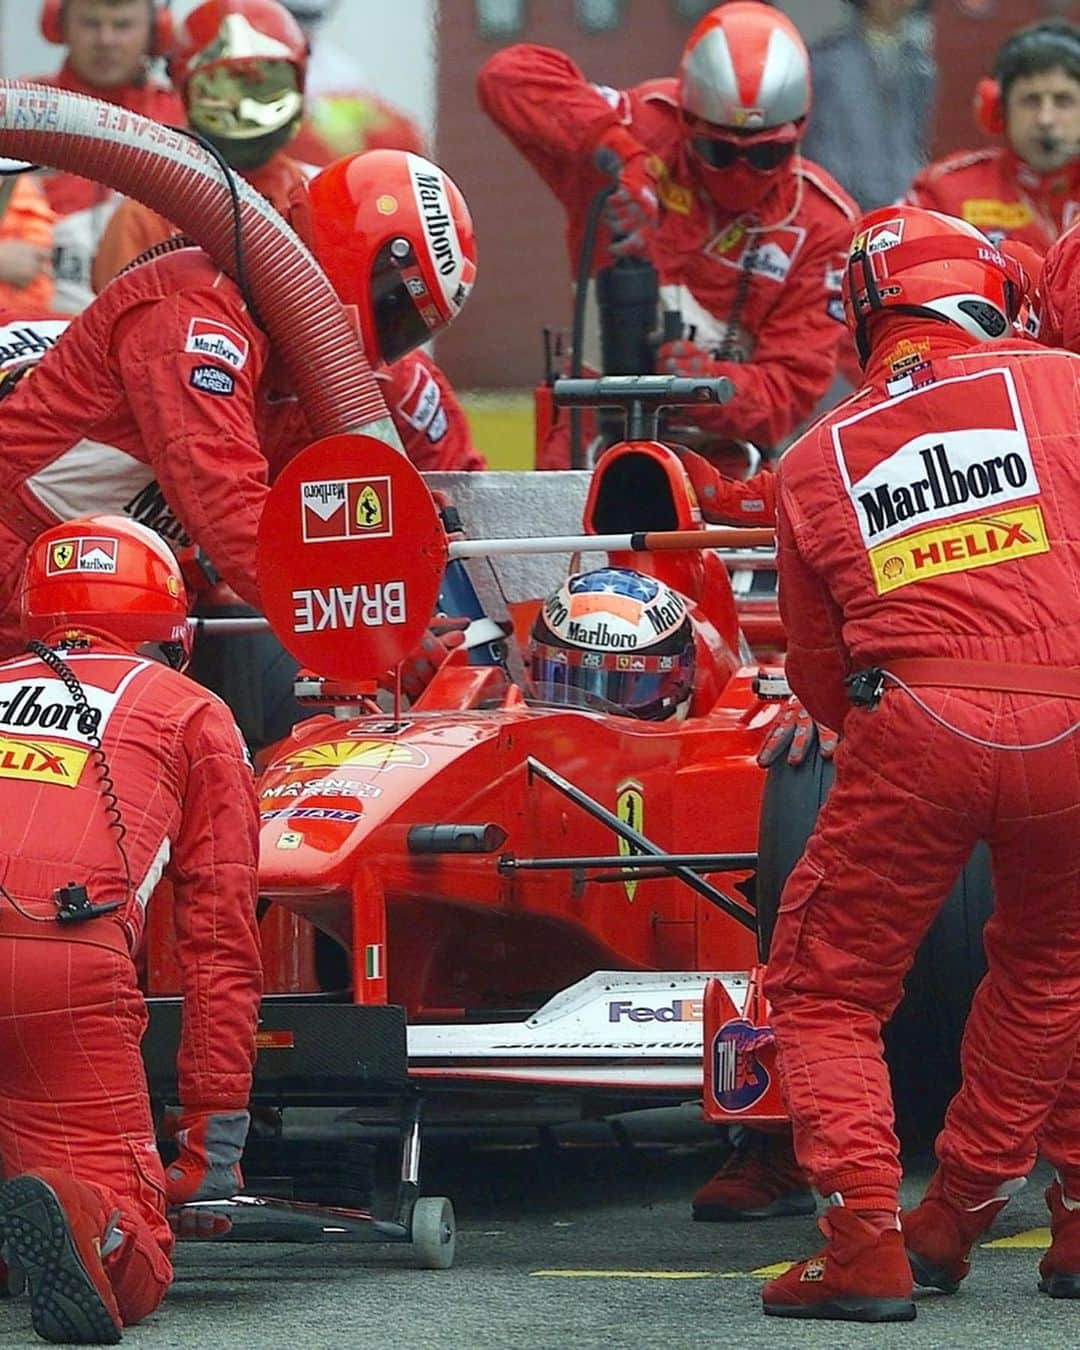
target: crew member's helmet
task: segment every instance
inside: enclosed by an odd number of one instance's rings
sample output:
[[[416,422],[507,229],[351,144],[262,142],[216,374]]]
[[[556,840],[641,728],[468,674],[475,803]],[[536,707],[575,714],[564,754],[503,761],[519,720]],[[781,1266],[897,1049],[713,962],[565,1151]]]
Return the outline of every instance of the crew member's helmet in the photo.
[[[531,631],[528,656],[533,695],[541,702],[615,713],[651,721],[686,715],[694,681],[695,651],[693,631],[684,598],[659,580],[627,569],[605,568],[571,576],[542,606]]]
[[[462,193],[444,171],[432,162],[409,152],[388,149],[356,154],[339,159],[318,173],[295,198],[291,221],[311,247],[342,302],[357,309],[366,354],[372,365],[391,362],[426,341],[452,321],[463,308],[476,275],[476,247],[471,217]]]
[[[979,230],[957,218],[912,206],[881,207],[864,215],[857,225],[843,280],[844,313],[861,361],[865,365],[871,350],[870,322],[875,314],[904,314],[955,325],[981,342],[1008,335],[1020,311],[1031,281],[1021,264],[989,242]]]
[[[298,23],[278,0],[206,0],[189,14],[180,27],[169,65],[170,77],[184,100],[192,128],[208,139],[234,168],[244,169],[263,164],[296,133],[303,113],[303,98],[309,45]]]
[[[163,539],[148,527],[118,515],[93,515],[57,525],[39,535],[27,552],[18,599],[23,636],[48,642],[75,633],[107,637],[180,668],[191,652],[185,587],[175,555]]]
[[[812,99],[808,51],[795,25],[783,14],[756,0],[737,0],[709,11],[693,30],[684,48],[679,75],[679,102],[691,165],[717,203],[739,210],[753,205],[771,188],[774,175],[786,167],[796,147]]]

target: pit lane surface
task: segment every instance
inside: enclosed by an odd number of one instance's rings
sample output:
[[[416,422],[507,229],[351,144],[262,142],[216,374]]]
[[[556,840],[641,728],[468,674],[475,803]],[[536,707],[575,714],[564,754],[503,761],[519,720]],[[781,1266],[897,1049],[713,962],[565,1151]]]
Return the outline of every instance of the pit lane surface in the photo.
[[[621,1148],[604,1125],[562,1127],[543,1145],[526,1129],[500,1136],[433,1132],[426,1142],[425,1194],[451,1194],[458,1212],[457,1261],[449,1272],[410,1269],[408,1248],[181,1245],[177,1260],[177,1279],[162,1312],[124,1335],[124,1346],[163,1350],[167,1347],[392,1347],[396,1350],[456,1350],[475,1347],[674,1350],[711,1345],[818,1347],[1062,1347],[1080,1344],[1080,1307],[1043,1296],[1036,1291],[1036,1265],[1046,1239],[1043,1171],[1010,1206],[991,1238],[1013,1242],[976,1252],[975,1270],[956,1297],[920,1292],[916,1323],[879,1327],[764,1319],[758,1293],[767,1267],[809,1254],[819,1237],[810,1218],[731,1225],[692,1223],[687,1198],[722,1158],[722,1152],[687,1113],[629,1119],[634,1146]],[[24,1298],[0,1306],[0,1346],[43,1345],[31,1333]],[[911,1161],[904,1199],[920,1194],[929,1170],[926,1162]]]

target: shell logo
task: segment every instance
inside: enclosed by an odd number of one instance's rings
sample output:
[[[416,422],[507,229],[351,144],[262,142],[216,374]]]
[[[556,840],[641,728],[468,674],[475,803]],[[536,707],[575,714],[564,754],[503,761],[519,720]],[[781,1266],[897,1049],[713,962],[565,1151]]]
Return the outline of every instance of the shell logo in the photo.
[[[357,741],[341,741],[314,745],[297,750],[272,767],[283,769],[305,769],[336,768],[342,766],[373,769],[379,771],[396,767],[425,768],[430,761],[426,753],[408,744],[397,741],[369,739]]]

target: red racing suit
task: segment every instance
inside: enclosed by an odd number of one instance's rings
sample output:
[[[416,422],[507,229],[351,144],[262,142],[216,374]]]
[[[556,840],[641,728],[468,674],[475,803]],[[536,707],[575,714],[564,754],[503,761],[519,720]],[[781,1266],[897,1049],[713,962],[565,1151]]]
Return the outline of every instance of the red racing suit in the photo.
[[[121,197],[106,185],[66,172],[51,172],[43,179],[46,196],[57,218],[54,230],[54,308],[64,313],[77,313],[92,301],[91,268],[101,236]],[[148,79],[141,84],[102,88],[87,84],[76,75],[68,62],[54,75],[34,77],[35,82],[106,101],[138,114],[172,126],[185,126],[187,119],[183,103],[174,91]]]
[[[195,542],[246,604],[259,605],[255,574],[255,539],[268,487],[289,459],[314,438],[265,333],[250,319],[237,289],[198,249],[182,249],[119,276],[57,341],[60,321],[12,321],[0,327],[0,371],[7,353],[42,359],[0,404],[0,658],[19,649],[16,598],[20,570],[27,543],[50,524],[94,512],[117,512],[141,520],[178,547]],[[478,467],[463,414],[440,371],[420,351],[406,355],[387,375],[386,393],[407,448],[424,468]]]
[[[915,205],[957,217],[979,228],[996,246],[1006,239],[1020,240],[1043,254],[1080,215],[1080,158],[1053,173],[1039,174],[1004,145],[953,154],[924,168],[915,178],[904,200]]]
[[[674,79],[657,79],[623,92],[590,84],[569,57],[549,48],[516,44],[494,54],[480,70],[478,89],[481,105],[538,172],[568,212],[567,244],[574,273],[590,201],[608,180],[593,166],[593,154],[599,138],[612,126],[623,125],[652,155],[662,217],[651,240],[650,259],[658,270],[663,307],[678,310],[700,346],[726,354],[709,373],[731,378],[736,393],[724,407],[694,411],[694,423],[715,436],[743,439],[765,448],[778,444],[811,411],[832,380],[840,342],[847,342],[840,295],[841,280],[857,212],[849,197],[822,168],[799,158],[755,214],[735,215],[720,209],[696,182],[682,133]],[[602,227],[593,266],[602,265],[610,235]]]
[[[778,532],[781,610],[788,636],[786,667],[792,689],[816,721],[844,731],[836,756],[836,778],[806,849],[783,890],[766,981],[798,1157],[820,1193],[875,1197],[892,1208],[900,1175],[888,1078],[879,1033],[896,1006],[917,945],[978,839],[991,846],[995,909],[984,930],[989,973],[975,996],[963,1043],[964,1084],[951,1104],[937,1146],[951,1193],[970,1205],[987,1199],[1004,1179],[1026,1176],[1038,1148],[1072,1185],[1080,1183],[1080,905],[1073,879],[1080,873],[1080,750],[1076,739],[1010,753],[981,742],[1018,747],[1050,742],[1080,721],[1080,699],[1023,692],[1030,667],[1080,668],[1080,433],[1074,401],[1080,358],[1016,339],[976,346],[960,331],[908,328],[927,356],[920,371],[892,379],[880,354],[867,367],[868,385],[819,421],[781,460]],[[945,658],[951,672],[910,692],[889,683],[876,705],[851,707],[843,681],[848,673],[918,657]],[[1007,672],[1009,691],[953,686],[958,661]]]
[[[25,656],[0,664],[0,807],[5,823],[0,870],[5,895],[0,898],[0,1154],[6,1176],[42,1167],[61,1169],[99,1191],[105,1215],[118,1210],[122,1244],[104,1260],[125,1324],[153,1312],[171,1281],[172,1236],[165,1215],[165,1179],[157,1150],[140,1047],[147,1016],[132,960],[143,934],[146,908],[162,875],[172,880],[184,1002],[178,1070],[180,1100],[188,1111],[247,1109],[262,977],[256,923],[257,810],[250,771],[232,718],[219,699],[172,670],[96,640],[89,648],[61,653],[95,713],[104,760],[99,763],[79,719],[79,704],[56,673],[35,657]],[[59,925],[53,892],[73,881],[84,885],[92,904],[121,900],[118,911],[72,924]],[[102,767],[107,762],[131,884],[103,798]]]
[[[1076,230],[1068,230],[1047,252],[1039,280],[1038,293],[1035,302],[1039,340],[1047,346],[1063,347],[1073,352],[1080,352],[1080,274],[1077,269],[1080,264],[1080,239]]]

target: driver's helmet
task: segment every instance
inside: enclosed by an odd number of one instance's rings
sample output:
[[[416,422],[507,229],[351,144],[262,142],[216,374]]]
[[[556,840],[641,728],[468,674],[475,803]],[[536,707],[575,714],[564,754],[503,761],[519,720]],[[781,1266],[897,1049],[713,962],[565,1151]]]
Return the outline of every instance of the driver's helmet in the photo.
[[[150,528],[122,516],[94,515],[59,524],[40,534],[30,546],[24,565],[19,594],[20,625],[25,638],[49,642],[73,633],[111,638],[130,650],[161,658],[178,669],[190,654],[190,629],[187,620],[187,596],[177,559],[165,541]]]
[[[292,222],[311,247],[341,301],[357,310],[366,354],[372,365],[389,363],[428,340],[458,316],[470,292],[476,276],[476,250],[472,219],[461,191],[439,166],[410,152],[387,149],[345,156],[322,170],[306,186],[303,216]]]
[[[686,716],[694,680],[695,650],[692,626],[684,597],[656,578],[627,569],[610,567],[571,576],[543,605],[533,625],[529,645],[529,663],[533,694],[541,702],[605,711],[652,721]]]
[[[298,23],[277,0],[206,0],[185,18],[169,61],[170,77],[183,98],[191,127],[207,138],[234,169],[251,169],[268,161],[297,131],[302,116],[308,54],[307,41]]]

